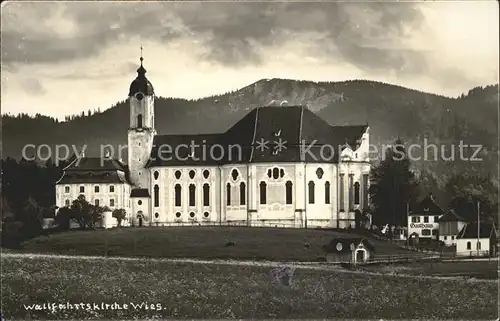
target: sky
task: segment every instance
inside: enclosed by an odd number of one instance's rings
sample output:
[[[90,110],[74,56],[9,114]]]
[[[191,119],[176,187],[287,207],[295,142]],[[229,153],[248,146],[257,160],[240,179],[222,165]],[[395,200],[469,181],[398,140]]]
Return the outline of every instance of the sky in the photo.
[[[147,77],[152,82],[157,96],[193,99],[236,90],[264,78],[285,78],[318,81],[340,81],[352,79],[365,79],[385,82],[433,93],[455,97],[474,87],[498,83],[499,10],[497,1],[387,2],[259,2],[255,1],[207,2],[48,2],[6,1],[1,6],[1,114],[38,113],[61,119],[65,116],[99,108],[103,110],[127,98],[130,82],[135,78],[142,46]]]

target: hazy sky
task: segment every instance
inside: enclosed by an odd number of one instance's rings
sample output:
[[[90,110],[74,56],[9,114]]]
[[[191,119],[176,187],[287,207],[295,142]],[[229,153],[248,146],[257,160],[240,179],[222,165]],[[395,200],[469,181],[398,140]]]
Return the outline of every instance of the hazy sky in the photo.
[[[498,83],[499,11],[497,1],[376,3],[316,2],[312,3],[210,2],[173,3],[163,2],[23,2],[2,2],[1,21],[1,103],[2,113],[38,113],[59,117],[99,107],[103,110],[116,102],[127,98],[129,84],[135,78],[142,43],[148,79],[153,83],[157,96],[196,98],[238,89],[262,78],[283,78],[337,81],[352,79],[378,80],[454,97],[475,86]]]

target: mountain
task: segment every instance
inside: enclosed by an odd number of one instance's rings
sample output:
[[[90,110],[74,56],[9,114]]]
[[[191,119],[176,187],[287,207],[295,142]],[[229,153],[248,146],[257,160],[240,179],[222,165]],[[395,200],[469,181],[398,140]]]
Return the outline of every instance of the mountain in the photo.
[[[466,160],[444,161],[435,161],[433,148],[428,149],[428,161],[414,161],[415,169],[430,173],[439,183],[454,172],[469,171],[478,172],[488,175],[492,172],[496,173],[498,161],[498,85],[475,88],[458,98],[450,98],[383,83],[361,80],[338,82],[316,82],[281,79],[264,79],[238,90],[225,94],[194,100],[173,99],[160,97],[156,99],[155,114],[156,127],[159,134],[211,133],[224,131],[255,107],[267,105],[274,100],[279,105],[281,101],[287,101],[289,105],[303,104],[333,125],[362,124],[369,123],[371,132],[371,143],[380,148],[382,144],[390,144],[397,138],[402,138],[406,143],[423,144],[425,140],[434,144],[446,146],[443,154],[449,157],[451,145],[455,146],[455,156],[459,157],[459,143],[481,145],[481,153],[476,157],[482,157],[484,161],[476,162]],[[87,154],[99,154],[99,146],[107,144],[127,144],[127,131],[129,123],[129,109],[127,101],[121,101],[105,111],[87,115],[83,114],[64,122],[40,115],[30,117],[26,115],[14,116],[2,115],[2,157],[21,158],[23,146],[29,144],[54,146],[58,144],[79,146],[87,145]],[[414,147],[412,151],[414,158],[424,154],[422,148]],[[469,148],[465,154],[470,156],[473,150]]]

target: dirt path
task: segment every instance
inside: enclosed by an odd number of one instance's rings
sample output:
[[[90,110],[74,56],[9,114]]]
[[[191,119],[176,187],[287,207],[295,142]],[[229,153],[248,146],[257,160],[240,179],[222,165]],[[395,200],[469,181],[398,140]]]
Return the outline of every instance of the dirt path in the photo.
[[[451,281],[497,283],[499,280],[475,279],[465,279],[462,277],[424,276],[419,276],[406,274],[384,273],[345,269],[338,265],[332,264],[293,262],[289,262],[285,263],[281,262],[261,261],[247,261],[225,260],[208,260],[186,259],[150,258],[128,257],[113,257],[91,256],[54,255],[50,254],[10,253],[2,253],[0,258],[14,258],[35,259],[83,260],[90,261],[94,260],[103,261],[138,261],[142,262],[147,261],[154,262],[177,263],[224,265],[239,266],[274,267],[288,266],[297,269],[309,269],[314,270],[329,271],[337,273],[352,274],[358,274],[380,276],[387,276],[417,279],[435,279]]]

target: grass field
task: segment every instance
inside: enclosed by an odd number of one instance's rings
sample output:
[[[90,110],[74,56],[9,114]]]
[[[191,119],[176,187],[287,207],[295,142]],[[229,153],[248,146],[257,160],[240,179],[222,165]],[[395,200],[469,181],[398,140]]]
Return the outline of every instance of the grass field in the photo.
[[[471,277],[481,279],[498,279],[499,271],[499,261],[477,261],[429,262],[416,262],[409,264],[376,264],[364,266],[360,269],[371,272],[390,273],[413,275],[440,276],[449,277]]]
[[[277,285],[270,282],[269,272],[272,268],[253,266],[205,265],[201,264],[158,262],[148,260],[122,261],[110,259],[94,260],[70,259],[39,259],[2,257],[2,312],[6,319],[119,319],[160,317],[165,318],[323,318],[458,319],[493,319],[497,317],[497,286],[495,282],[410,278],[345,273],[340,271],[324,271],[299,268],[295,270],[291,286]],[[65,304],[86,303],[130,304],[127,310],[64,309],[51,312],[47,310],[26,310],[24,306],[47,303]],[[156,309],[133,308],[131,303],[138,304],[154,304]]]
[[[36,253],[48,253],[77,255],[114,256],[135,256],[177,258],[221,259],[260,260],[285,261],[315,261],[320,257],[324,257],[321,247],[330,242],[335,236],[348,237],[357,235],[323,230],[284,229],[274,228],[217,227],[173,227],[159,228],[128,228],[88,231],[73,231],[38,237],[25,243],[22,251]],[[384,241],[370,239],[376,249],[376,255],[415,254],[420,254],[406,250]],[[229,242],[235,242],[234,246],[224,246]],[[303,245],[308,243],[308,249]]]

